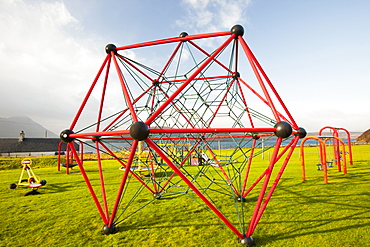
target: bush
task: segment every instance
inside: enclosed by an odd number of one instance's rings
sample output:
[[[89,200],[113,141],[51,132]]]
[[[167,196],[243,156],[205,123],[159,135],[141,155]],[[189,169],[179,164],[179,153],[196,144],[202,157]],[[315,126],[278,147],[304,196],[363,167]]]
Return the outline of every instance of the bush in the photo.
[[[46,157],[37,157],[31,158],[32,160],[32,168],[49,167],[53,167],[53,166],[57,167],[58,161],[58,157],[56,156],[50,156]],[[0,170],[17,169],[21,168],[22,167],[21,162],[24,158],[1,158],[0,161]],[[61,163],[65,162],[64,159],[61,159]]]

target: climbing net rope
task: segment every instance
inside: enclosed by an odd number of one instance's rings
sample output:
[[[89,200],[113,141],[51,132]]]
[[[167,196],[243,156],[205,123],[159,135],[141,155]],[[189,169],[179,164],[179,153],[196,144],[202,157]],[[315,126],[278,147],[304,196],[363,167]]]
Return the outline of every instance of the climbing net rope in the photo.
[[[305,136],[305,130],[298,127],[279,95],[243,38],[244,28],[236,24],[230,31],[192,35],[183,32],[177,37],[117,47],[111,43],[105,47],[107,55],[69,128],[60,133],[61,140],[67,142],[93,198],[104,224],[102,232],[106,234],[115,233],[117,224],[128,217],[126,212],[132,202],[143,193],[151,193],[154,201],[173,193],[189,195],[220,219],[245,244],[253,243],[252,235],[269,201],[299,139]],[[76,140],[92,147],[97,155],[101,193],[97,193],[73,144]],[[108,202],[103,170],[104,162],[100,157],[103,153],[112,157],[121,168],[122,178],[118,185],[118,192],[112,204]],[[92,109],[88,102],[95,102],[97,115],[96,123],[77,131],[76,127]],[[217,195],[229,200],[235,216],[218,206]],[[255,157],[264,153],[271,148],[271,156],[264,166],[254,164]],[[135,194],[127,193],[131,181],[139,181],[141,185]],[[253,190],[257,198],[253,207],[247,202]],[[272,172],[277,163],[281,163],[276,177],[272,179]],[[150,201],[137,208],[135,212],[148,205]]]

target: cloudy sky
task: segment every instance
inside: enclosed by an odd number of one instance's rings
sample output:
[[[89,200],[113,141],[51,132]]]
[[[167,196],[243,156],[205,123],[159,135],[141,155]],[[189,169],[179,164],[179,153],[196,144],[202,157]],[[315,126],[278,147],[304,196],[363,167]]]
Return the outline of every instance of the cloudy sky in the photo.
[[[351,131],[364,131],[370,128],[370,16],[368,12],[370,8],[370,1],[350,0],[345,1],[331,0],[294,1],[252,0],[183,0],[179,1],[161,0],[86,1],[78,0],[0,0],[0,104],[0,117],[27,116],[57,134],[62,130],[68,128],[82,101],[106,54],[104,50],[106,44],[113,43],[118,46],[177,36],[184,31],[190,34],[229,30],[235,24],[241,24],[245,30],[244,38],[251,48],[286,104],[298,124],[309,131],[317,131],[322,127],[327,125],[346,128]]]

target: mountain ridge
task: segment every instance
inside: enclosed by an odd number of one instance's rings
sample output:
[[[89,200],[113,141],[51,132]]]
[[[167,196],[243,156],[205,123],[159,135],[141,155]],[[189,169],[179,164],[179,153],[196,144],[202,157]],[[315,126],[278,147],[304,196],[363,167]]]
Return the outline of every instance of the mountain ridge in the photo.
[[[370,129],[367,130],[360,135],[356,140],[358,142],[364,142],[369,143],[370,141]]]
[[[0,117],[0,138],[17,138],[20,136],[20,132],[24,130],[25,138],[55,138],[59,136],[44,127],[40,124],[34,121],[30,118],[26,116],[14,116],[9,118]]]

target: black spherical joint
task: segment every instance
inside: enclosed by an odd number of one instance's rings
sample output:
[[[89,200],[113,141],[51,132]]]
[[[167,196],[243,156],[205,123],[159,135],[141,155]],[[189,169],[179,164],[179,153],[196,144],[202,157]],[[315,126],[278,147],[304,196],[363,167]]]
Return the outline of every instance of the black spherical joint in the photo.
[[[237,36],[243,36],[244,32],[244,28],[240,25],[234,25],[231,29],[231,31],[230,29],[231,34],[235,34]]]
[[[117,231],[117,229],[115,225],[113,224],[110,228],[108,225],[104,225],[101,232],[102,232],[103,235],[107,235],[116,233]]]
[[[105,50],[107,54],[111,54],[111,50],[112,52],[113,50],[114,54],[117,54],[117,50],[115,45],[111,44],[107,44],[109,45],[106,45]]]
[[[146,139],[149,135],[149,127],[143,122],[140,121],[135,123],[130,127],[130,136],[134,139],[138,141],[142,141]]]
[[[246,198],[245,197],[241,197],[243,196],[241,195],[237,197],[237,201],[240,202],[246,202]]]
[[[252,138],[252,139],[257,140],[261,138],[257,135],[253,135]]]
[[[240,73],[238,72],[236,72],[233,76],[234,79],[236,79],[240,77]]]
[[[276,124],[275,124],[274,128],[276,128],[275,133],[276,136],[278,137],[285,138],[289,137],[292,133],[293,131],[291,125],[288,123],[283,121]]]
[[[305,137],[306,137],[307,133],[305,129],[301,127],[300,127],[297,132],[296,135],[298,135],[301,139]]]
[[[180,37],[184,37],[188,36],[188,33],[184,32],[183,32],[178,36]]]
[[[60,133],[60,138],[62,141],[67,143],[71,142],[75,139],[74,137],[70,137],[70,134],[74,134],[75,133],[71,130],[68,129],[64,130]]]
[[[161,193],[159,192],[155,192],[153,195],[154,199],[161,199]]]
[[[251,236],[249,237],[244,236],[244,239],[242,239],[241,238],[240,243],[247,246],[256,246],[256,245],[252,237]]]
[[[93,136],[95,137],[91,140],[95,143],[96,141],[100,141],[101,137],[99,136]]]

